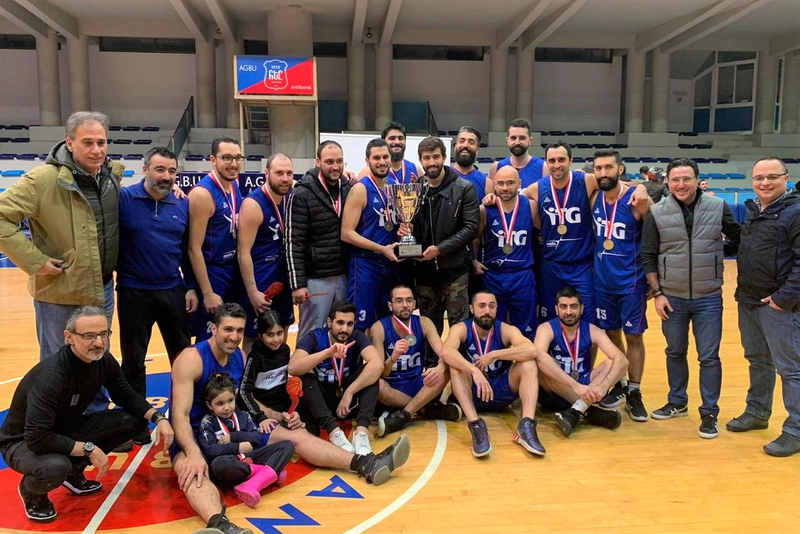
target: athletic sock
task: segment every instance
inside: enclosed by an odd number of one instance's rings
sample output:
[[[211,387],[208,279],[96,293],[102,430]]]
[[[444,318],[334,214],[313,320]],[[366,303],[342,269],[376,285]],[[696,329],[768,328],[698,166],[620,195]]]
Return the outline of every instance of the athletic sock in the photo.
[[[588,406],[583,400],[579,399],[575,401],[575,402],[572,406],[572,408],[582,413],[586,412],[588,408]]]
[[[640,383],[638,382],[629,381],[628,384],[628,390],[631,391],[632,391],[640,389]]]

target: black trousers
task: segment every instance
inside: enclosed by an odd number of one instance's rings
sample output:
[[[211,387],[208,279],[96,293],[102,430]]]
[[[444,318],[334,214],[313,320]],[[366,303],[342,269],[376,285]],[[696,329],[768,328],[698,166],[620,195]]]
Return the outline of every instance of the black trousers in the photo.
[[[90,464],[86,457],[77,457],[54,453],[39,454],[31,451],[23,441],[7,446],[2,455],[10,468],[24,475],[21,484],[25,493],[33,495],[45,494],[56,488],[73,473],[80,473]],[[100,412],[93,412],[82,415],[80,422],[68,436],[77,441],[91,442],[103,452],[108,453],[121,444],[131,439],[145,428],[145,420],[137,418],[122,410],[108,410]]]
[[[146,397],[146,373],[145,360],[154,324],[158,324],[171,364],[180,352],[191,344],[191,334],[189,317],[185,310],[185,297],[186,289],[183,285],[167,290],[143,290],[123,287],[119,287],[117,296],[118,316],[120,327],[120,343],[122,359],[121,368],[126,379],[135,391]]]
[[[337,384],[320,382],[313,372],[302,376],[303,386],[303,395],[300,402],[306,412],[310,414],[309,420],[303,420],[306,424],[306,430],[315,435],[319,435],[321,429],[325,430],[330,434],[337,426],[335,413],[341,399],[336,395]],[[378,397],[379,387],[377,379],[376,382],[365,387],[354,396],[351,408],[356,410],[356,420],[358,426],[369,427]],[[342,388],[346,389],[363,371],[366,367],[362,365],[351,374],[343,379]]]
[[[247,480],[251,474],[250,466],[235,455],[224,455],[213,459],[209,466],[210,478],[219,485],[225,487],[233,487]],[[287,466],[295,451],[293,444],[289,441],[282,441],[272,444],[268,444],[254,450],[246,456],[252,459],[253,464],[269,466],[278,474]]]

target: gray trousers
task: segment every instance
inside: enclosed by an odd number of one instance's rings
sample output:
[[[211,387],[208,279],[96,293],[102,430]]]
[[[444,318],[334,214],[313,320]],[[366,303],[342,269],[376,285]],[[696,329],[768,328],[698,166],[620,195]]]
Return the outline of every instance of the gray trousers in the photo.
[[[307,283],[310,299],[299,306],[300,315],[297,338],[300,339],[309,332],[324,325],[333,301],[346,300],[347,296],[347,280],[345,275],[338,276],[319,279],[309,279]]]

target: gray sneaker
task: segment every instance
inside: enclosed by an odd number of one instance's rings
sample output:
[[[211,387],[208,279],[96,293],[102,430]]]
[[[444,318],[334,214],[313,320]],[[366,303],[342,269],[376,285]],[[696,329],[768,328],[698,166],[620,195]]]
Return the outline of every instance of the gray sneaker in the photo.
[[[653,411],[651,415],[654,419],[663,420],[678,417],[683,417],[688,415],[688,408],[686,405],[680,406],[669,402],[663,406],[663,407]]]
[[[763,447],[763,449],[768,455],[776,457],[787,457],[800,452],[800,437],[795,436],[782,431],[780,436],[773,441]]]
[[[742,415],[734,418],[726,424],[726,430],[733,432],[746,432],[751,430],[764,429],[768,428],[769,421],[758,417],[745,411]]]

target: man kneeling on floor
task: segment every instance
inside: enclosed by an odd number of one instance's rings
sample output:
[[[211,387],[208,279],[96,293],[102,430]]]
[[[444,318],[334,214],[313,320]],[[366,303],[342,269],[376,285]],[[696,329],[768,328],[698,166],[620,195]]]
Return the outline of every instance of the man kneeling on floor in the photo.
[[[558,410],[554,417],[565,438],[571,434],[583,418],[590,424],[615,430],[621,423],[621,414],[615,410],[605,410],[593,405],[604,397],[609,388],[626,374],[628,363],[626,357],[613,343],[603,330],[581,319],[583,308],[580,296],[575,289],[568,287],[559,291],[556,297],[556,317],[538,327],[534,343],[541,354],[550,354],[551,358],[542,357],[537,360],[539,368],[540,402],[543,409]],[[592,354],[594,344],[609,358],[595,368]]]
[[[109,461],[106,453],[144,431],[148,419],[157,426],[156,445],[162,439],[165,453],[172,444],[174,433],[166,417],[155,409],[127,383],[117,362],[107,349],[110,332],[105,310],[94,306],[82,306],[74,310],[69,317],[64,334],[66,344],[52,357],[46,358],[32,368],[22,379],[14,394],[8,414],[0,431],[0,450],[10,468],[24,475],[18,489],[27,517],[32,521],[46,523],[56,519],[57,513],[47,494],[62,484],[75,495],[91,495],[103,489],[100,480],[108,470]],[[84,413],[102,386],[106,388],[115,404],[123,409]],[[83,470],[90,464],[97,468],[96,480],[86,480]]]
[[[473,295],[470,307],[472,317],[451,327],[441,355],[450,368],[452,390],[467,419],[473,442],[473,455],[478,458],[489,454],[492,450],[485,421],[477,416],[479,411],[502,411],[519,397],[522,404],[522,416],[513,439],[529,452],[542,457],[546,452],[539,440],[536,429],[535,412],[539,387],[535,360],[539,357],[538,349],[518,329],[497,319],[497,302],[494,294],[482,289]]]

